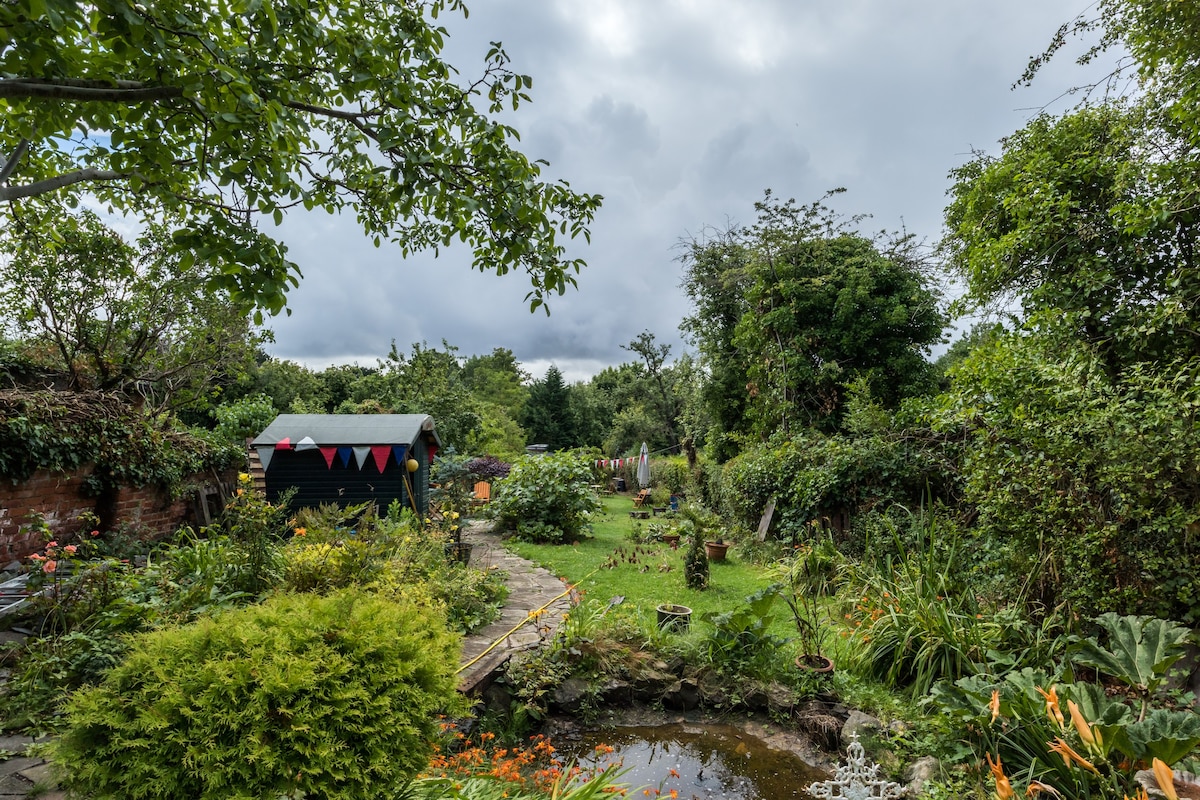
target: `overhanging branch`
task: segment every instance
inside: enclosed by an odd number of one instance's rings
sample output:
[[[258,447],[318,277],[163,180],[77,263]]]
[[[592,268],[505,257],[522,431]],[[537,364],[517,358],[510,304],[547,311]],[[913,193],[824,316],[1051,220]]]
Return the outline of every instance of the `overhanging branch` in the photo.
[[[64,187],[83,182],[109,181],[122,180],[130,177],[131,173],[86,168],[77,171],[34,182],[28,185],[12,187],[6,186],[0,186],[0,202],[9,202],[14,200],[32,197],[55,191]]]
[[[140,102],[173,99],[183,97],[183,88],[175,86],[156,86],[134,81],[116,81],[110,82],[75,80],[52,80],[27,78],[0,79],[0,99],[51,99],[86,102]]]

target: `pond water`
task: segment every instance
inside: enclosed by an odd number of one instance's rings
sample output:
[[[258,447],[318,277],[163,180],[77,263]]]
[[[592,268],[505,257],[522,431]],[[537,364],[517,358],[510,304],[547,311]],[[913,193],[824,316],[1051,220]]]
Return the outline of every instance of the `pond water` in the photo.
[[[662,797],[669,797],[673,788],[681,800],[781,800],[810,797],[805,790],[812,782],[827,779],[829,775],[789,752],[770,748],[760,739],[733,725],[680,723],[646,727],[631,726],[586,733],[576,743],[559,742],[564,755],[586,765],[619,761],[629,770],[621,780],[632,786],[641,788],[660,789]],[[595,748],[606,744],[615,750],[609,754],[598,754]],[[641,791],[630,795],[631,800],[643,797]]]

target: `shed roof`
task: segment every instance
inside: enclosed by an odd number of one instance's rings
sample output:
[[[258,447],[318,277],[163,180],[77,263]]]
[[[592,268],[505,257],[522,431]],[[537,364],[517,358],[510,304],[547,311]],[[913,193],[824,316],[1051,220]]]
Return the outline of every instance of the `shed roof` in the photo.
[[[434,443],[440,446],[440,440],[434,428],[434,421],[431,416],[422,414],[374,414],[352,415],[302,414],[281,414],[252,441],[252,447],[274,445],[287,438],[293,445],[306,437],[310,437],[316,445],[364,446],[369,445],[411,445],[423,432],[433,437]]]

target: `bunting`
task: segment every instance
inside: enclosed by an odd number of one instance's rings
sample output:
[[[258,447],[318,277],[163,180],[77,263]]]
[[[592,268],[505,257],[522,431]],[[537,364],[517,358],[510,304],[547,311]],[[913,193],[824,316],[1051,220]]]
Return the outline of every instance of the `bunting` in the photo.
[[[327,468],[332,468],[333,460],[337,453],[337,446],[320,446],[319,449],[325,459],[327,464]]]
[[[318,448],[318,446],[310,436],[306,436],[294,445],[295,452],[301,452]]]
[[[375,445],[370,447],[371,453],[377,469],[380,473],[384,472],[391,454],[391,448],[387,445]]]
[[[354,446],[352,448],[354,456],[360,470],[362,469],[371,453],[371,446]]]
[[[318,445],[311,436],[306,436],[293,444],[288,436],[279,440],[273,445],[259,445],[255,447],[264,471],[268,469],[275,453],[281,450],[289,450],[300,452],[317,449],[324,458],[327,468],[332,469],[335,457],[340,459],[344,467],[349,468],[352,457],[359,470],[363,469],[369,460],[373,462],[378,472],[384,473],[392,456],[402,468],[409,457],[409,448],[404,445],[374,445],[354,446]],[[428,450],[431,459],[436,452],[437,448],[431,445]],[[608,462],[597,462],[598,466]]]
[[[268,469],[268,467],[275,450],[275,446],[264,445],[256,447],[260,462],[264,472]]]
[[[348,469],[353,452],[352,448],[349,446],[339,446],[337,449],[337,453],[342,462],[344,467]]]
[[[292,449],[289,437],[285,437],[277,442],[276,441],[275,448],[278,450],[288,450]]]

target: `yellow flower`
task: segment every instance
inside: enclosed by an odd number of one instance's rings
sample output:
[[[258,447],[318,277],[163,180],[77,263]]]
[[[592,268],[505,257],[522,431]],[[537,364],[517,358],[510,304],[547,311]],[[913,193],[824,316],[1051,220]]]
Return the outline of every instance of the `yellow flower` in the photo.
[[[460,515],[459,513],[455,511],[451,511],[448,516],[452,519],[457,519],[461,516]]]
[[[1015,797],[1015,793],[1008,778],[1003,771],[1003,766],[1000,758],[997,754],[996,760],[993,762],[990,752],[986,756],[989,767],[995,779],[996,785],[996,790],[995,795],[998,800],[1011,800]]]
[[[1174,787],[1174,779],[1173,770],[1164,762],[1158,758],[1154,758],[1152,763],[1153,773],[1160,789],[1169,800],[1179,800],[1177,793]]]
[[[248,482],[250,479],[250,475],[247,473],[239,473],[238,478],[239,482]]]

